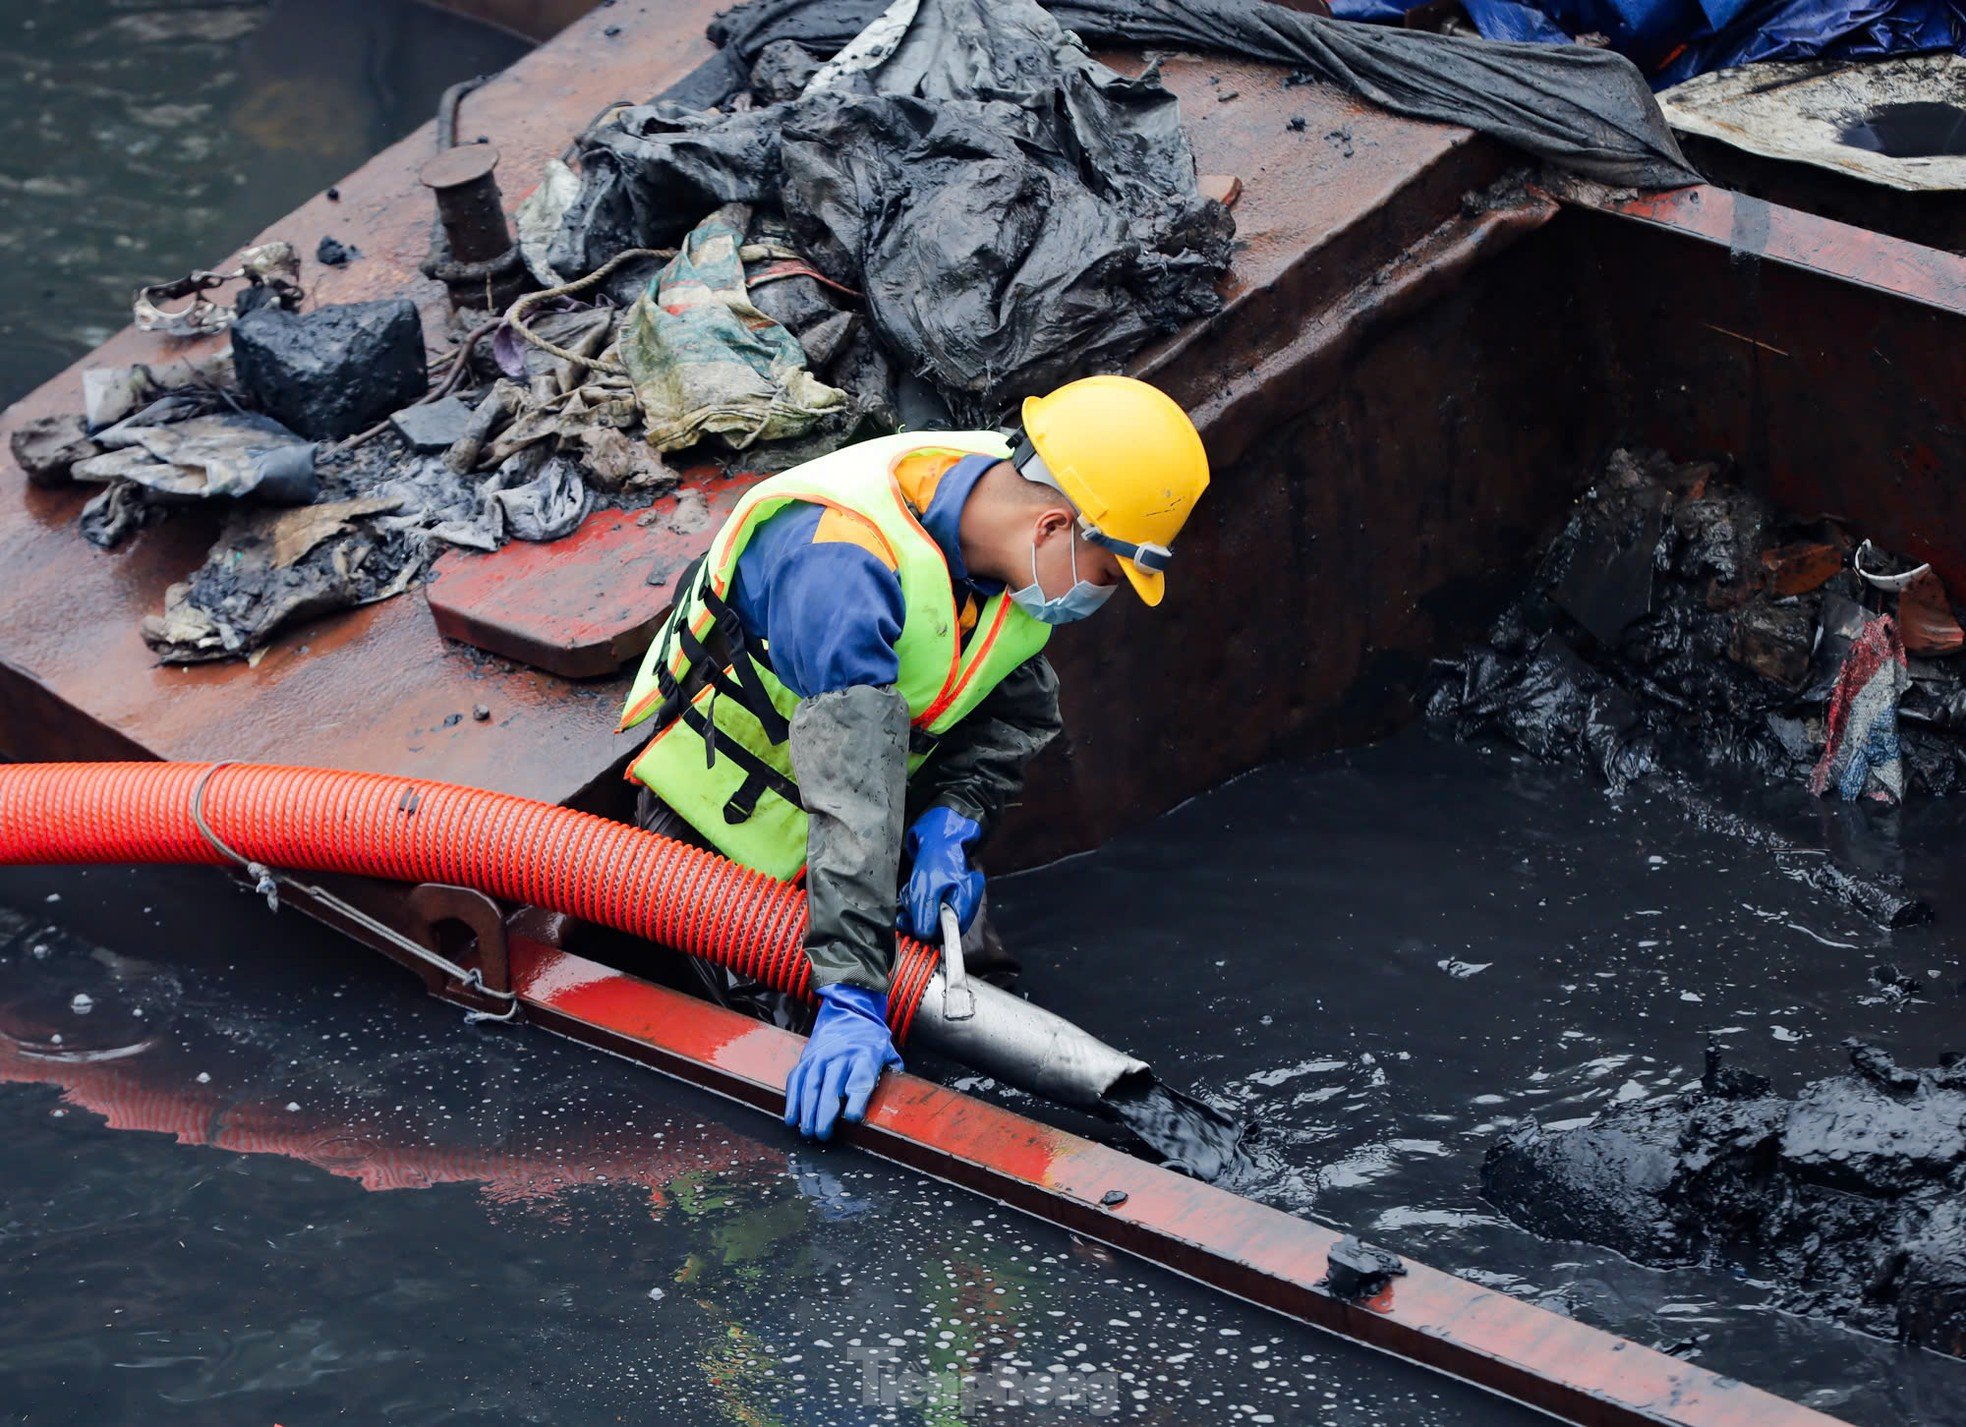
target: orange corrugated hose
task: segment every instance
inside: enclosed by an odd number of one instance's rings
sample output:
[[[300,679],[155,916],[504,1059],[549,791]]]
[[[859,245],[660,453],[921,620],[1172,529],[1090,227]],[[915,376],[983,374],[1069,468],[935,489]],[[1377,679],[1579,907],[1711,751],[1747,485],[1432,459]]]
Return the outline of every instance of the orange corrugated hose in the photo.
[[[266,867],[467,886],[496,897],[558,911],[725,965],[748,979],[810,999],[810,967],[802,948],[807,919],[805,892],[706,851],[614,821],[542,802],[458,785],[387,775],[273,765],[129,762],[23,764],[0,767],[0,864],[179,863],[232,864],[224,848]],[[929,945],[901,936],[891,983],[888,1018],[897,1040],[904,1038],[940,958]],[[199,830],[199,814],[223,848]]]

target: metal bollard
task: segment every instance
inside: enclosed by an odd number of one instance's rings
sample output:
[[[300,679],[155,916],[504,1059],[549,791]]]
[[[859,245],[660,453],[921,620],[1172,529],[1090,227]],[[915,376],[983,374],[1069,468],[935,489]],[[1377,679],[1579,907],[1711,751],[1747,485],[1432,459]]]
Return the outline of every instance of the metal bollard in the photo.
[[[494,175],[500,152],[490,145],[468,144],[444,149],[422,166],[418,178],[435,196],[444,242],[443,252],[433,252],[423,265],[423,272],[445,283],[454,307],[501,311],[530,284],[504,214],[502,196]]]

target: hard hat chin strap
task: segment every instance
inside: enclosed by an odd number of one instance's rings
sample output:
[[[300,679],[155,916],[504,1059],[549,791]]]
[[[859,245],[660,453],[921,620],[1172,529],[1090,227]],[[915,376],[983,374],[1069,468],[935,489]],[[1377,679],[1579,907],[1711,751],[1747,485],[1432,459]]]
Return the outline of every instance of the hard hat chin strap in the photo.
[[[1024,478],[1054,489],[1073,507],[1079,533],[1088,541],[1130,561],[1143,570],[1163,574],[1170,564],[1172,551],[1160,544],[1129,542],[1104,532],[1083,515],[1050,471],[1027,437],[1020,437],[1011,456],[1012,464]]]

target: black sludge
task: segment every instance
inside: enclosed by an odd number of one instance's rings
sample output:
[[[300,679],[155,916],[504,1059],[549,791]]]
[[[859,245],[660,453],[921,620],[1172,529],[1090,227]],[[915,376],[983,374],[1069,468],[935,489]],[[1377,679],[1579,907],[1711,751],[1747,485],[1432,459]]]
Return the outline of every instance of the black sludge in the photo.
[[[1105,1103],[1111,1114],[1140,1140],[1163,1156],[1164,1165],[1212,1184],[1245,1162],[1241,1148],[1246,1127],[1222,1112],[1147,1075],[1121,1082],[1106,1096]]]
[[[1723,1067],[1711,1050],[1702,1088],[1666,1102],[1614,1108],[1587,1125],[1553,1134],[1526,1120],[1488,1151],[1481,1174],[1485,1196],[1518,1222],[1544,1236],[1587,1240],[1652,1266],[1732,1266],[1781,1283],[1780,1306],[1966,1357],[1966,1063],[1950,1055],[1936,1071],[1906,1070],[1876,1048],[1852,1041],[1853,1072],[1812,1083],[1791,1100],[1772,1094],[1766,1080]]]

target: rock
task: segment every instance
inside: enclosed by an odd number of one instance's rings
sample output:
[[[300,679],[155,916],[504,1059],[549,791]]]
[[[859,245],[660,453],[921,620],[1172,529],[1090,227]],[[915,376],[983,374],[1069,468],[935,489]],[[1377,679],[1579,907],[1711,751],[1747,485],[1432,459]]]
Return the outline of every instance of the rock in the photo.
[[[335,267],[345,266],[350,260],[361,257],[359,248],[343,243],[331,236],[324,235],[317,246],[315,257],[318,262],[326,266]]]
[[[368,303],[334,305],[300,316],[269,305],[234,323],[231,346],[240,382],[267,413],[311,440],[334,440],[351,436],[415,401],[427,390],[426,363],[421,323],[414,303],[404,297]]]
[[[824,62],[820,56],[790,38],[770,42],[761,48],[751,70],[750,83],[753,94],[764,105],[797,99]]]
[[[432,453],[448,450],[466,431],[473,415],[473,409],[454,393],[434,402],[412,405],[394,413],[390,421],[398,433],[417,453]]]
[[[51,487],[65,484],[69,479],[71,466],[102,453],[102,448],[88,437],[84,421],[80,415],[38,416],[10,434],[10,451],[30,482],[38,486]]]

